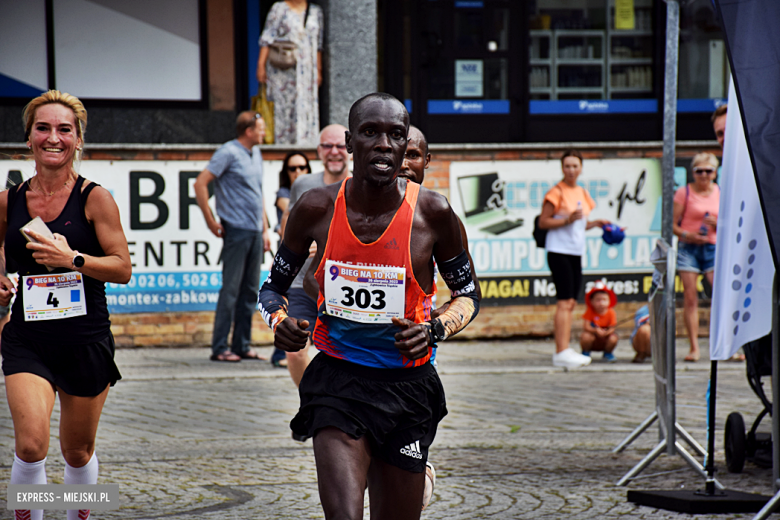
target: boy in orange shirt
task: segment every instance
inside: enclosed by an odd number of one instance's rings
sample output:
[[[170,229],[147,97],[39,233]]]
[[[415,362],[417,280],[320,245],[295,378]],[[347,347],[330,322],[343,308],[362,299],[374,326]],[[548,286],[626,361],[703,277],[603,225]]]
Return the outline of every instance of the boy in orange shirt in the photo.
[[[592,289],[586,294],[585,298],[587,309],[583,316],[583,330],[580,338],[580,342],[583,355],[590,356],[590,351],[604,351],[603,359],[611,363],[617,361],[613,353],[619,339],[615,331],[617,320],[616,314],[613,308],[617,302],[616,295],[602,281],[595,283]]]

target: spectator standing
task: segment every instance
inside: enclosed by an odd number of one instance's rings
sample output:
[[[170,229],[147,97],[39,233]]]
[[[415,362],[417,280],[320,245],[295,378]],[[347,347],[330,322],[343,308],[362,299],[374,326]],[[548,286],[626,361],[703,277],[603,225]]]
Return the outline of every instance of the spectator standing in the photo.
[[[711,117],[711,121],[713,125],[713,130],[717,140],[721,149],[724,147],[726,125],[728,105],[724,103],[717,108],[713,113]],[[745,355],[741,352],[736,352],[728,361],[740,362],[745,361]]]
[[[649,321],[649,310],[646,305],[636,311],[635,318],[635,326],[631,336],[632,345],[636,353],[635,357],[632,362],[637,363],[641,363],[647,358],[651,357],[651,331]],[[724,145],[728,105],[724,103],[717,108],[712,114],[711,119],[714,133],[721,149]],[[736,353],[729,361],[744,361],[744,354],[740,353]]]
[[[273,3],[259,41],[260,49],[257,71],[257,80],[267,85],[268,99],[274,102],[274,142],[278,144],[315,144],[319,127],[318,88],[322,82],[323,13],[320,7],[305,0],[287,0]],[[270,46],[279,42],[292,42],[295,46],[295,66],[281,70],[269,62]]]
[[[286,156],[283,162],[282,168],[279,174],[279,188],[276,195],[275,205],[277,217],[277,222],[274,231],[281,236],[281,225],[284,212],[287,208],[290,200],[291,188],[299,176],[311,173],[311,167],[307,157],[302,151],[291,151]]]
[[[300,175],[311,174],[311,167],[307,157],[302,151],[291,151],[286,156],[283,162],[282,168],[279,174],[279,189],[277,192],[275,204],[277,219],[277,224],[273,230],[281,236],[281,224],[284,212],[288,207],[290,199],[290,189]],[[282,349],[275,348],[270,362],[276,367],[287,367],[286,353]]]
[[[265,134],[264,120],[256,112],[246,111],[239,114],[236,121],[237,138],[224,144],[215,152],[207,166],[198,176],[194,186],[197,202],[212,233],[224,241],[222,254],[223,266],[222,287],[219,294],[212,338],[212,361],[238,362],[243,359],[266,360],[250,348],[252,317],[256,307],[263,253],[270,250],[268,226],[263,207],[262,190],[263,170],[262,157],[259,146]],[[216,208],[220,221],[216,220],[208,204],[208,185],[214,181]],[[233,329],[231,351],[228,351],[227,339],[232,325]]]
[[[713,125],[713,130],[717,140],[721,149],[723,149],[725,137],[725,131],[727,115],[727,104],[724,103],[715,110],[711,117],[711,121]]]
[[[554,330],[556,346],[556,352],[553,356],[553,365],[570,368],[577,368],[590,364],[591,358],[575,352],[569,345],[571,337],[572,316],[582,284],[581,258],[585,251],[586,244],[585,235],[586,230],[607,225],[609,221],[601,220],[588,221],[587,217],[596,206],[595,202],[585,189],[577,185],[577,180],[582,172],[583,163],[581,153],[573,149],[566,150],[561,159],[564,178],[545,195],[542,212],[539,221],[540,228],[548,230],[545,247],[547,251],[547,260],[556,289],[557,304],[554,320]]]
[[[719,160],[711,153],[699,153],[692,159],[694,181],[678,189],[674,196],[673,211],[673,232],[679,237],[677,269],[683,284],[684,300],[684,319],[690,342],[690,352],[684,359],[689,362],[699,361],[698,330],[699,326],[697,278],[699,274],[703,274],[709,283],[713,283],[717,223],[720,195],[720,190],[715,182]]]

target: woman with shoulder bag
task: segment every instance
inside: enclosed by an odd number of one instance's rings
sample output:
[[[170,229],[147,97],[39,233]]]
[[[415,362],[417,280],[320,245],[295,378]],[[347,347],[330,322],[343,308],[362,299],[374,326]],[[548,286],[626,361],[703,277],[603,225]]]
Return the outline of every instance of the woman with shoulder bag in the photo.
[[[692,166],[694,181],[678,189],[674,196],[673,207],[673,233],[679,237],[677,269],[683,284],[684,302],[684,319],[690,342],[690,350],[684,361],[695,362],[699,360],[700,354],[698,343],[698,300],[697,279],[699,274],[703,274],[712,285],[714,275],[714,268],[717,221],[719,208],[720,190],[715,182],[719,160],[711,153],[699,153],[692,159]]]
[[[585,251],[586,244],[585,235],[586,230],[610,224],[605,220],[587,220],[588,216],[595,207],[595,202],[584,188],[577,185],[577,180],[582,172],[582,156],[579,151],[571,149],[564,152],[561,160],[564,178],[546,193],[544,200],[542,212],[539,218],[539,227],[548,230],[545,245],[547,252],[547,260],[556,289],[557,304],[554,320],[554,329],[556,352],[553,356],[553,365],[570,368],[576,368],[588,365],[591,361],[590,357],[575,352],[569,345],[571,336],[572,316],[582,284],[581,258]]]
[[[266,84],[269,101],[274,102],[274,142],[280,144],[317,145],[319,126],[318,87],[322,84],[321,61],[323,38],[323,13],[320,7],[305,0],[285,0],[274,3],[269,12],[259,41],[260,51],[256,77],[260,83]]]

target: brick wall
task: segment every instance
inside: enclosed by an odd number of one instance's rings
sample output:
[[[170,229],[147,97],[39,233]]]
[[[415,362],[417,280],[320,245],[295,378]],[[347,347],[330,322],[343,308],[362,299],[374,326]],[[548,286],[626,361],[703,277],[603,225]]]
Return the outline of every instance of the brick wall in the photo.
[[[423,186],[449,196],[449,164],[454,161],[531,160],[559,159],[563,150],[573,146],[581,150],[585,159],[620,158],[662,158],[662,145],[661,141],[637,143],[581,143],[466,145],[431,145],[432,161]],[[170,346],[202,346],[210,344],[214,312],[179,313],[117,314],[112,316],[112,328],[118,345],[127,347]],[[482,307],[478,319],[459,336],[464,339],[521,337],[526,336],[552,336],[554,305]],[[85,146],[84,160],[208,160],[218,145],[93,145]],[[677,158],[689,159],[702,150],[721,155],[716,142],[678,142]],[[257,313],[253,321],[253,341],[259,344],[271,344],[274,338]],[[290,148],[276,145],[263,148],[264,159],[281,161]],[[27,150],[21,144],[0,146],[8,158],[25,159]],[[631,316],[642,303],[619,303],[616,309],[619,321]],[[706,303],[699,310],[701,336],[709,333],[709,307]],[[575,309],[572,338],[576,338],[581,330],[580,316],[585,311],[582,304]],[[677,336],[685,336],[682,308],[677,309]],[[630,321],[618,328],[622,337],[628,337],[633,327]],[[440,301],[448,301],[447,289],[441,286]],[[305,150],[310,159],[316,159],[316,150]],[[678,297],[678,307],[683,305]]]
[[[214,312],[191,312],[186,313],[167,313],[115,314],[111,316],[112,329],[118,347],[195,346],[210,346]],[[535,305],[529,306],[483,307],[477,319],[457,337],[461,339],[508,338],[533,336],[538,337],[551,337],[553,333],[553,323],[554,305]],[[273,344],[273,335],[257,313],[253,319],[252,342],[258,344]],[[616,311],[619,321],[630,318],[643,303],[626,302],[617,304]],[[585,310],[584,303],[575,308],[571,339],[576,340],[581,331],[582,322],[579,318]],[[707,337],[709,330],[709,308],[699,308],[700,336]],[[686,337],[681,307],[676,312],[677,337]],[[633,327],[633,320],[618,326],[618,333],[621,338],[629,338]]]

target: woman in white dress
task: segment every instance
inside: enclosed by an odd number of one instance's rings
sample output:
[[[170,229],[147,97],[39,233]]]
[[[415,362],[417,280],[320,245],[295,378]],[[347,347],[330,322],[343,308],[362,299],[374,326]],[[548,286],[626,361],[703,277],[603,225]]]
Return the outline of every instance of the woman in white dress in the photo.
[[[321,54],[323,42],[323,13],[320,7],[305,0],[287,0],[274,3],[270,10],[259,41],[260,49],[257,73],[258,82],[267,84],[267,93],[270,101],[274,101],[274,142],[280,144],[316,145],[319,131],[318,88],[322,81],[321,64]],[[270,45],[283,41],[295,43],[296,66],[281,70],[273,66],[268,58]]]

